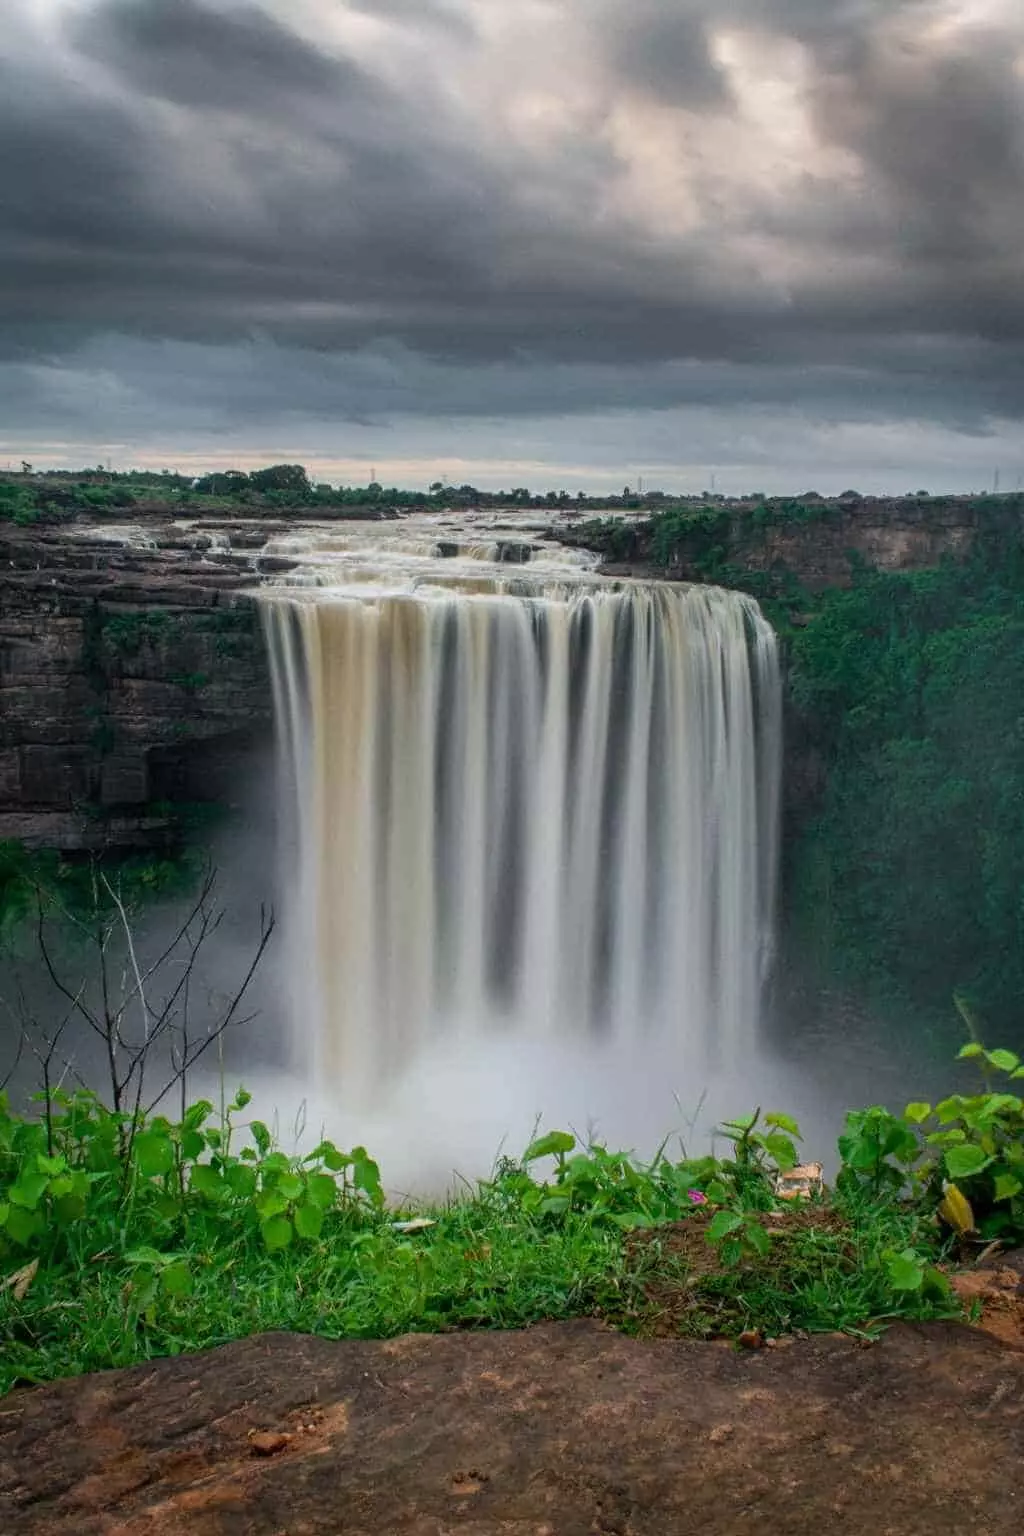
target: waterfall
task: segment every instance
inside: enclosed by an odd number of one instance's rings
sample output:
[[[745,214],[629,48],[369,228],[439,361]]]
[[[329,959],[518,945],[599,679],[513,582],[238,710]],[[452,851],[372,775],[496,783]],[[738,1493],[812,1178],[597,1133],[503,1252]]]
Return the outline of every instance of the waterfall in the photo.
[[[294,879],[290,901],[295,1052],[312,1081],[370,1099],[438,1040],[544,1038],[643,1046],[657,1035],[712,1063],[751,1051],[773,942],[781,713],[776,639],[753,599],[711,587],[497,576],[445,585],[438,576],[400,590],[363,585],[264,588],[261,604],[271,663]]]

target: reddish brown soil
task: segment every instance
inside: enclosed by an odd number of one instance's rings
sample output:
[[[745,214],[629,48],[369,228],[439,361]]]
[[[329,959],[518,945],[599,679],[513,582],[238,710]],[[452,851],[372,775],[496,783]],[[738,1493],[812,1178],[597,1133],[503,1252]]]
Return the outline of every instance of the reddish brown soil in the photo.
[[[975,1324],[1010,1346],[1024,1349],[1024,1251],[1013,1254],[993,1257],[981,1266],[968,1269],[953,1277],[953,1286]]]
[[[738,1352],[726,1345],[628,1339],[589,1322],[508,1334],[467,1334],[339,1344],[301,1336],[269,1335],[192,1356],[15,1393],[0,1403],[0,1531],[9,1536],[489,1536],[724,1536],[734,1533],[822,1536],[830,1530],[885,1536],[989,1536],[1019,1528],[1024,1517],[1024,1353],[962,1326],[895,1327],[875,1346],[828,1335],[772,1350]]]

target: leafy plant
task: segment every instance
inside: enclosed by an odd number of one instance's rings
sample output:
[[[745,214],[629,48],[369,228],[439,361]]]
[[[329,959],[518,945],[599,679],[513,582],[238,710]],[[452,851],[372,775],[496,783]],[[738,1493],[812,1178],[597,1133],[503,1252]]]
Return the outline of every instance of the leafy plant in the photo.
[[[849,1112],[846,1117],[846,1130],[839,1138],[838,1147],[842,1162],[839,1178],[840,1188],[865,1190],[874,1198],[895,1197],[905,1192],[914,1166],[921,1158],[921,1147],[913,1128],[913,1117],[923,1106],[911,1105],[903,1118],[880,1106]]]
[[[979,1063],[987,1090],[975,1095],[953,1094],[933,1107],[926,1104],[912,1106],[918,1121],[925,1129],[925,1145],[938,1154],[929,1171],[932,1192],[948,1199],[953,1189],[967,1202],[967,1216],[960,1219],[975,1227],[982,1238],[1015,1242],[1024,1238],[1024,1100],[1020,1095],[991,1086],[1002,1077],[1009,1082],[1024,1080],[1024,1065],[1016,1053],[1004,1049],[988,1050],[976,1039],[963,1047],[959,1058]]]

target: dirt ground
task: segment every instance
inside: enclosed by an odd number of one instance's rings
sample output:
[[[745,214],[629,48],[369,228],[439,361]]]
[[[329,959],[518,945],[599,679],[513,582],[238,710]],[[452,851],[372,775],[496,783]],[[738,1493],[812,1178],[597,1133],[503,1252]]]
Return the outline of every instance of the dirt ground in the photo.
[[[0,1402],[0,1532],[18,1536],[456,1536],[726,1536],[731,1533],[819,1536],[830,1530],[876,1536],[994,1536],[1024,1523],[1024,1351],[957,1324],[894,1327],[874,1346],[829,1335],[750,1352],[719,1344],[634,1340],[584,1321],[529,1330],[337,1343],[301,1336],[267,1335],[195,1355],[15,1393]]]

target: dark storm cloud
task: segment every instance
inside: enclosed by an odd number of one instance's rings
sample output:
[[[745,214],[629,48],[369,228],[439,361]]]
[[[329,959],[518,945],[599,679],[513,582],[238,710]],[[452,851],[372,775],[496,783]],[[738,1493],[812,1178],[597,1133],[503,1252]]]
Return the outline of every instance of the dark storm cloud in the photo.
[[[925,47],[890,50],[866,40],[846,55],[842,69],[824,74],[818,87],[817,122],[822,134],[856,153],[865,165],[868,181],[877,188],[891,217],[897,243],[926,261],[959,260],[981,252],[1019,262],[1017,237],[1024,233],[1024,101],[1021,81],[1002,35],[980,32],[949,55]]]
[[[722,73],[710,57],[706,24],[708,18],[695,10],[667,6],[663,0],[628,0],[628,4],[616,3],[605,11],[610,63],[627,84],[648,92],[669,104],[698,108],[723,101],[728,92]]]
[[[262,112],[278,102],[300,100],[306,94],[320,95],[362,82],[361,74],[327,58],[255,5],[238,10],[216,10],[198,0],[116,0],[94,11],[85,13],[72,28],[72,36],[86,55],[126,75],[142,92],[191,106],[259,108]]]
[[[20,363],[63,358],[105,336],[217,344],[229,359],[259,355],[268,372],[259,389],[237,387],[236,410],[262,420],[275,394],[281,410],[358,412],[337,354],[398,346],[402,367],[351,366],[367,412],[566,412],[706,400],[718,406],[782,397],[855,418],[872,398],[894,411],[965,422],[1022,411],[1024,199],[1019,23],[937,30],[937,0],[615,0],[529,5],[512,0],[243,2],[227,0],[106,0],[66,12],[59,55],[31,38],[28,0],[14,0],[17,23],[0,42],[0,350]],[[743,142],[714,136],[743,124],[743,104],[714,40],[723,27],[766,42],[793,38],[805,49],[809,152],[843,152],[843,174],[742,181]],[[667,155],[691,184],[692,215],[681,221],[658,183],[619,205],[634,151],[654,164]],[[646,104],[688,125],[676,149],[645,151]],[[139,358],[113,339],[103,367],[115,377],[118,344],[135,393],[146,394]],[[379,49],[365,44],[367,18],[385,22]],[[563,74],[545,73],[549,52]]]

